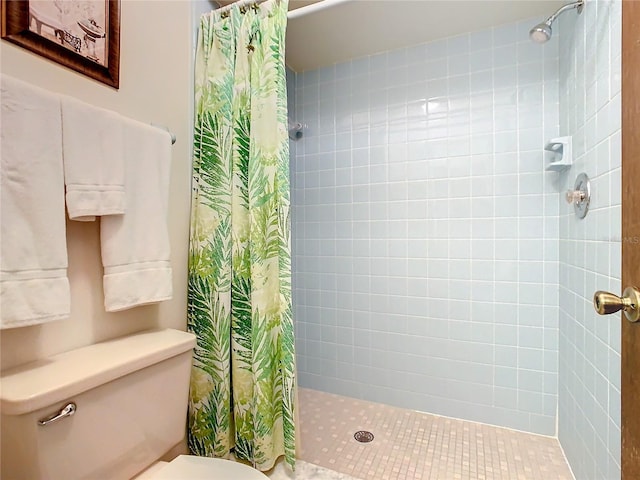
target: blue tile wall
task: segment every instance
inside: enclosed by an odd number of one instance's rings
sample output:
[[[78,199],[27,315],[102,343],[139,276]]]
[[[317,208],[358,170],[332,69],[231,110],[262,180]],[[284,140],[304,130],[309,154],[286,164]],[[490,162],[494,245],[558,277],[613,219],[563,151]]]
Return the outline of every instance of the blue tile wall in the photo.
[[[293,278],[299,378],[302,386],[429,412],[555,436],[558,387],[559,307],[559,175],[544,170],[543,142],[559,135],[559,35],[543,46],[530,43],[527,30],[542,19],[530,20],[389,52],[295,75],[295,106],[289,114],[307,127],[292,156],[292,220]]]
[[[559,438],[576,478],[620,479],[621,422],[620,415],[620,315],[597,316],[592,306],[592,296],[595,290],[608,290],[619,294],[621,290],[621,135],[620,71],[621,47],[621,1],[588,1],[581,15],[564,15],[560,21],[563,34],[560,43],[560,134],[573,136],[576,161],[570,171],[560,177],[561,191],[572,187],[577,173],[586,172],[592,180],[593,196],[589,213],[584,220],[577,220],[568,205],[562,204],[560,212],[560,305],[559,410]]]

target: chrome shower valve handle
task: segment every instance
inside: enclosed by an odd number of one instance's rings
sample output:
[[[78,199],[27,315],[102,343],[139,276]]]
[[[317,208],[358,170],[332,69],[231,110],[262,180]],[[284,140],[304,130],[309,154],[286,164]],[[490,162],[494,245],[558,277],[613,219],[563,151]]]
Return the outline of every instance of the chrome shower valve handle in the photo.
[[[581,173],[577,178],[573,189],[567,190],[565,197],[568,204],[573,204],[576,216],[580,219],[585,217],[589,209],[590,200],[591,194],[590,181],[586,173]]]
[[[567,203],[571,204],[578,203],[582,202],[585,198],[585,192],[578,190],[567,190],[565,196]]]

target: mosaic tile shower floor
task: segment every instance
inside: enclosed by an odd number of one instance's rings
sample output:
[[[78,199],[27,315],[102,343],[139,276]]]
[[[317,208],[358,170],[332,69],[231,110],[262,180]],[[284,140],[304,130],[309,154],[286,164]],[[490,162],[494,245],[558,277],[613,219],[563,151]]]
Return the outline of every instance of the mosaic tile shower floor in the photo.
[[[300,456],[303,461],[356,478],[371,480],[403,480],[426,479],[451,480],[461,479],[476,480],[486,479],[515,480],[573,480],[572,475],[556,439],[460,420],[436,416],[313,390],[299,388],[299,398],[302,450]],[[371,431],[375,437],[371,443],[359,443],[352,437],[357,430]],[[350,477],[331,477],[326,475],[297,476],[289,478],[307,479],[346,478]]]

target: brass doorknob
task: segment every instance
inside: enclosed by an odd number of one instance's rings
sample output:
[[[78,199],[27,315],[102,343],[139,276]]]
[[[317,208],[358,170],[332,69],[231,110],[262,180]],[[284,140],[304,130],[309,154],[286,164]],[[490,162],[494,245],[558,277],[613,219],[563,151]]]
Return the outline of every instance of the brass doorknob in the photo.
[[[594,307],[598,314],[603,315],[611,314],[623,309],[627,319],[631,322],[637,322],[640,318],[640,291],[635,287],[627,287],[624,291],[621,297],[611,293],[603,291],[596,291],[593,298]]]

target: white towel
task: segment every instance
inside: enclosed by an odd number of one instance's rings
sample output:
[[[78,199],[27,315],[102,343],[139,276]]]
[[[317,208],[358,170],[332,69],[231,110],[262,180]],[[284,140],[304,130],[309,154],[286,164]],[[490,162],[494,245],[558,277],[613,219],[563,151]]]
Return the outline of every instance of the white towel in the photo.
[[[68,96],[62,96],[63,147],[67,210],[70,219],[80,221],[94,221],[96,216],[124,214],[125,210],[124,163],[123,156],[123,117],[114,112],[95,107]]]
[[[172,273],[170,263],[170,250],[167,221],[170,165],[171,159],[171,138],[168,132],[143,123],[125,119],[124,133],[126,196],[127,212],[121,216],[101,216],[101,247],[104,270],[103,284],[106,310],[112,312],[170,299],[172,295]]]
[[[1,75],[0,155],[1,159],[0,178],[0,328],[11,328],[37,324],[70,317],[70,294],[67,276],[67,261],[65,223],[63,163],[62,155],[60,101],[58,96],[5,75]]]

